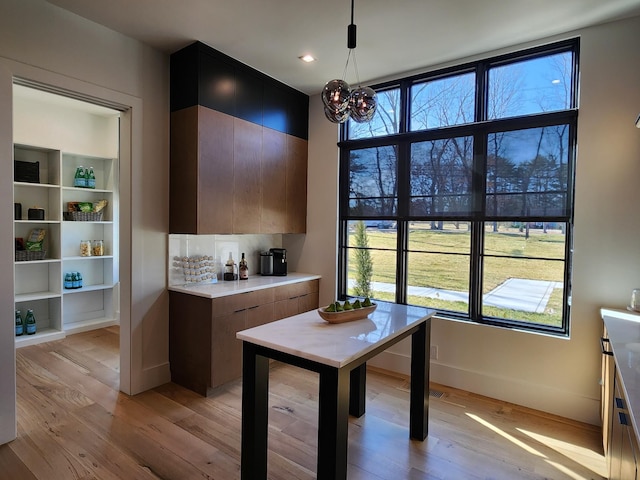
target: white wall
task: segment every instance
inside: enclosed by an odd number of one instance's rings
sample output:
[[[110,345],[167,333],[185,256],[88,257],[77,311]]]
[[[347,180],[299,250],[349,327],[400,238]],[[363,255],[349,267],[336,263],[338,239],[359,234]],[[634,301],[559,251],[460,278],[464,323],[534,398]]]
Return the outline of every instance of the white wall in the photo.
[[[640,131],[634,127],[634,121],[640,111],[640,49],[637,45],[640,17],[575,32],[562,38],[579,35],[581,39],[581,71],[575,220],[573,298],[570,339],[566,339],[441,319],[433,320],[432,343],[439,346],[439,358],[431,363],[433,381],[594,424],[599,424],[600,335],[602,326],[598,311],[601,306],[624,308],[629,300],[632,288],[640,286]],[[320,304],[328,304],[335,295],[336,229],[333,216],[337,210],[337,184],[338,170],[337,127],[325,120],[320,99],[317,95],[310,101],[309,180],[308,231],[307,236],[286,237],[283,242],[299,262],[298,270],[322,274]],[[377,365],[392,370],[408,373],[410,344],[404,341],[380,356]],[[487,53],[486,57],[506,51]],[[509,49],[525,48],[534,43]],[[538,42],[547,43],[561,37]]]
[[[168,381],[168,296],[165,288],[168,221],[168,57],[138,42],[40,0],[1,0],[0,5],[0,225],[11,225],[12,168],[11,79],[15,74],[131,107],[123,116],[124,134],[131,138],[131,149],[120,153],[124,169],[121,173],[121,234],[126,249],[120,249],[125,268],[121,272],[122,319],[132,325],[123,329],[123,342],[131,363],[131,372],[122,372],[121,388],[131,393],[136,393]],[[10,322],[0,322],[0,444],[15,437],[15,383],[14,336]],[[0,229],[0,317],[8,319],[13,315],[13,241],[11,229]]]

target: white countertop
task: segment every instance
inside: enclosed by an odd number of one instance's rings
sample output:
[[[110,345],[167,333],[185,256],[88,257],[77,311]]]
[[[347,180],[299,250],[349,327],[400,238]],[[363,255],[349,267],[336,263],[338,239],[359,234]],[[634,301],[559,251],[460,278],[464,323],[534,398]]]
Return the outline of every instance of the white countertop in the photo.
[[[307,281],[321,278],[319,275],[293,272],[285,276],[253,276],[246,280],[224,281],[220,281],[214,283],[191,285],[177,285],[169,286],[168,290],[209,298],[215,298],[244,293],[251,291]]]
[[[424,321],[434,315],[435,311],[427,308],[378,302],[376,310],[364,319],[336,324],[331,324],[322,319],[316,310],[311,311],[236,333],[238,339],[334,367],[340,368],[374,349],[380,344],[399,336],[420,322]]]
[[[639,432],[638,427],[638,422],[640,418],[640,312],[634,312],[618,309],[609,309],[603,308],[600,313],[603,319],[621,378],[629,412],[635,432]]]

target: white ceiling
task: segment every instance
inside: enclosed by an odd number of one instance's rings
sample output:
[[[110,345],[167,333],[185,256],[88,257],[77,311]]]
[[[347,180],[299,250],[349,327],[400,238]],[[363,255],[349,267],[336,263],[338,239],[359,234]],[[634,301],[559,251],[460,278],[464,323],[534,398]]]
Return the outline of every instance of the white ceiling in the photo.
[[[47,0],[52,3],[168,53],[174,52],[198,39],[206,44],[308,94],[319,93],[327,80],[342,77],[347,56],[346,33],[350,18],[351,1],[347,0],[120,0],[97,1],[77,0]],[[355,23],[358,27],[356,52],[360,79],[363,84],[450,61],[625,17],[640,15],[640,0],[357,0],[355,4]],[[318,61],[307,65],[297,58],[306,53],[314,55]],[[351,63],[345,80],[355,84],[354,70]]]

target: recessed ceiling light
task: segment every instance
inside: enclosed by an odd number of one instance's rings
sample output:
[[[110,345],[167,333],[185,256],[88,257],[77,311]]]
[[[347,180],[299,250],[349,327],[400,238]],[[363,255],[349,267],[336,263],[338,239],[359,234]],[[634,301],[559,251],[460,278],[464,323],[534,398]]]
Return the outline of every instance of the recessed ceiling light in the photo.
[[[298,58],[304,62],[308,63],[316,61],[316,58],[309,54],[304,55],[299,57]]]

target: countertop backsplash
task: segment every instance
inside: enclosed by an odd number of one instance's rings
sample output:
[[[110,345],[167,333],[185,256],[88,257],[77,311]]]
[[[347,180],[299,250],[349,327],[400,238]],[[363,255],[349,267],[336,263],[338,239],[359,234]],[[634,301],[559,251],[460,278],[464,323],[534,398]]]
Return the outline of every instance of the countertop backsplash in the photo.
[[[243,252],[249,267],[249,276],[259,275],[260,253],[269,249],[282,247],[282,234],[228,235],[209,235],[169,234],[168,263],[168,280],[169,286],[182,285],[213,281],[208,275],[215,275],[218,281],[222,281],[223,267],[231,251],[236,266],[239,262]],[[185,262],[192,264],[194,260],[201,262],[185,274]]]

